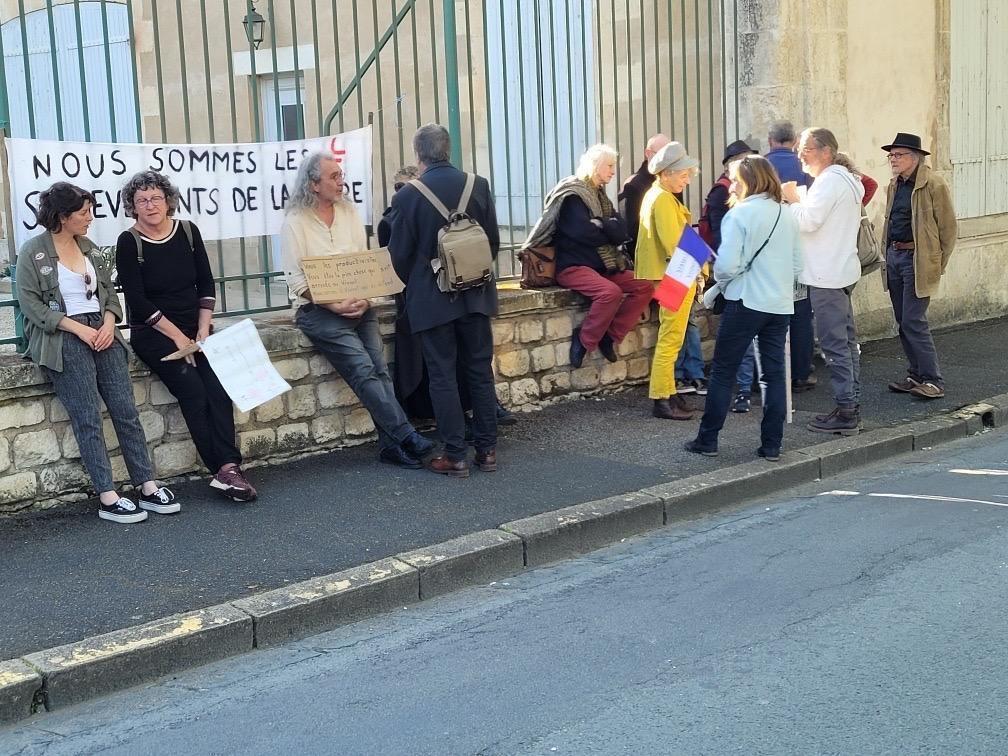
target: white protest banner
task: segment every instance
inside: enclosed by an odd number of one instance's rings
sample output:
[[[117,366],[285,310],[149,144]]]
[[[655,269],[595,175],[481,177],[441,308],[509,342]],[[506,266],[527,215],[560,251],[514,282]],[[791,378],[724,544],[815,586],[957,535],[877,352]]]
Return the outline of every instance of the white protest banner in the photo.
[[[204,239],[211,240],[280,234],[285,205],[303,156],[317,150],[331,151],[344,168],[347,196],[357,206],[364,224],[372,223],[372,138],[370,126],[338,135],[286,142],[234,144],[116,144],[53,141],[12,138],[6,140],[16,247],[39,232],[36,214],[39,193],[57,181],[67,181],[95,193],[94,221],[87,236],[100,246],[114,245],[119,234],[134,222],[122,211],[121,190],[126,181],[137,172],[150,169],[164,173],[180,190],[181,198],[177,216],[195,221]]]
[[[290,390],[291,386],[280,376],[270,361],[264,346],[252,321],[246,318],[210,336],[201,343],[201,348],[222,386],[240,411],[246,412]]]

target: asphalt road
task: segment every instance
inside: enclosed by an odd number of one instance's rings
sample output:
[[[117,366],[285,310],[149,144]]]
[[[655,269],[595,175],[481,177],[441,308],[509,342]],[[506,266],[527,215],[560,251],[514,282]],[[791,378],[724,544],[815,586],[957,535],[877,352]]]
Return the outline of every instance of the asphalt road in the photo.
[[[1006,753],[1008,747],[1002,712],[1008,688],[1004,625],[1008,598],[1008,431],[995,431],[656,533],[584,557],[419,605],[270,651],[256,652],[0,731],[0,752],[24,754],[265,754],[286,751],[304,754],[815,754]]]
[[[567,402],[522,416],[519,425],[502,430],[500,472],[451,481],[424,471],[404,471],[377,464],[374,444],[336,451],[323,456],[251,471],[261,499],[251,507],[221,501],[200,482],[176,487],[184,512],[175,518],[154,516],[135,526],[112,525],[96,518],[93,504],[73,506],[59,512],[0,518],[0,660],[184,611],[209,606],[498,525],[507,521],[755,459],[760,412],[730,416],[721,438],[721,457],[711,459],[682,452],[682,443],[695,435],[697,424],[654,420],[643,388],[601,398]],[[893,339],[865,344],[863,366],[865,424],[868,429],[917,419],[1007,391],[1003,345],[1008,344],[1008,318],[941,332],[936,339],[948,385],[948,397],[932,402],[887,392],[885,384],[905,371],[900,345]],[[785,451],[832,439],[803,429],[810,416],[832,407],[823,365],[819,365],[820,387],[797,397],[795,423],[785,430]],[[702,407],[702,398],[688,399],[697,408]]]

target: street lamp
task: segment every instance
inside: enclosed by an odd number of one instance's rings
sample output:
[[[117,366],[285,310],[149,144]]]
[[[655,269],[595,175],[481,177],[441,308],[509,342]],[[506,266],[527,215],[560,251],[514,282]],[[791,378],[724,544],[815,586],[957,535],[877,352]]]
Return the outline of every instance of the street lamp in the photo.
[[[249,11],[244,18],[243,22],[249,42],[258,50],[264,38],[264,32],[265,20],[262,15],[257,12],[253,4],[249,2]]]

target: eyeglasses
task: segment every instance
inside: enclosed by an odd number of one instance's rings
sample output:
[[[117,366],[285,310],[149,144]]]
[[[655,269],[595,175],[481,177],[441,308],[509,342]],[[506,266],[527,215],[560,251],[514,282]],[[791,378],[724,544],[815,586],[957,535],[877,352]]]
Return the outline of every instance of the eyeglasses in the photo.
[[[94,291],[91,288],[92,281],[89,272],[85,272],[84,276],[85,290],[85,296],[86,300],[91,300],[93,296],[95,296],[97,286]]]
[[[134,205],[138,207],[153,207],[161,205],[166,200],[165,196],[154,196],[149,198],[138,198],[134,200]]]
[[[913,154],[912,152],[889,152],[888,156],[888,160],[899,159],[909,156]]]
[[[819,145],[804,144],[804,146],[796,147],[794,151],[798,154],[804,154],[809,152],[821,150],[823,146]]]

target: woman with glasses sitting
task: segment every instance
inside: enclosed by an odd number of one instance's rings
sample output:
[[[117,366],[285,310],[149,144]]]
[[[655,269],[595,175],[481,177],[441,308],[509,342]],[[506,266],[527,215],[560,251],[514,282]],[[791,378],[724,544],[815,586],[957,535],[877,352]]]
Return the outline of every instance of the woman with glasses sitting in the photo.
[[[189,221],[174,219],[180,197],[178,189],[163,174],[149,170],[134,175],[122,189],[122,203],[126,215],[135,219],[135,225],[120,235],[116,249],[117,271],[128,309],[131,345],[140,359],[160,378],[177,401],[198,453],[213,476],[210,486],[234,501],[251,502],[258,495],[240,468],[242,457],[236,443],[232,402],[202,353],[197,352],[184,358],[165,361],[161,359],[207,338],[212,331],[212,317],[215,304],[215,283],[204,244],[198,228]]]
[[[94,196],[70,183],[58,182],[40,194],[37,218],[45,232],[28,241],[19,252],[17,264],[17,292],[31,359],[42,368],[67,412],[82,459],[100,499],[99,517],[113,522],[134,523],[147,519],[147,510],[162,514],[178,513],[181,507],[170,490],[157,484],[134,400],[124,339],[114,325],[123,315],[107,269],[96,255],[97,247],[85,236],[93,219]],[[140,495],[136,503],[116,492],[104,437],[99,396],[103,399],[115,429],[129,474]]]

